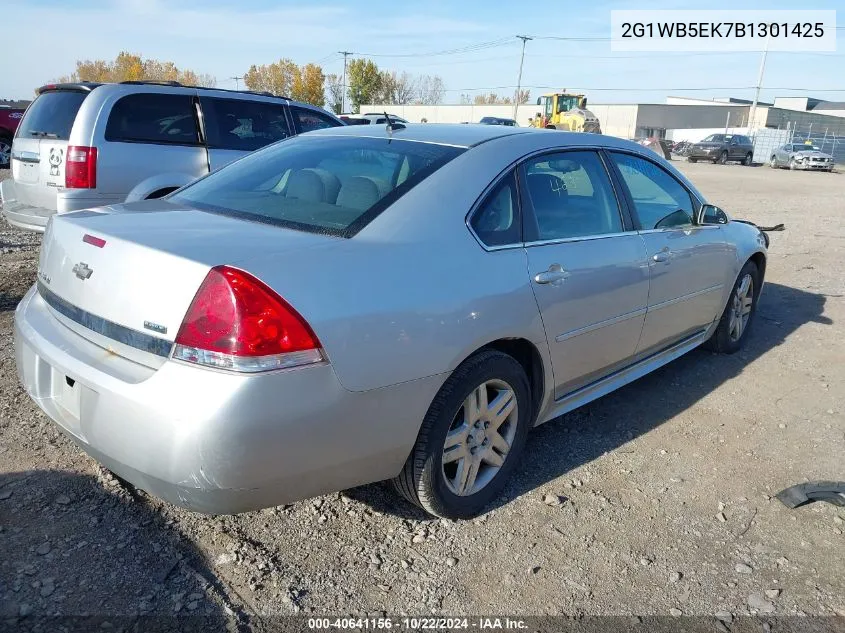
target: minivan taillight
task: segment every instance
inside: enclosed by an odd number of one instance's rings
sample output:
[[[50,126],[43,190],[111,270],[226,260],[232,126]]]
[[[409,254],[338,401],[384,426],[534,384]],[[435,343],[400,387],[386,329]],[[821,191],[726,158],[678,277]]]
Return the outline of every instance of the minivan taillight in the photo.
[[[324,358],[318,339],[302,316],[268,286],[245,271],[227,266],[219,266],[210,270],[196,294],[183,320],[175,340],[173,358],[192,363],[240,372],[261,372],[321,362]]]
[[[85,189],[96,188],[97,147],[75,146],[68,146],[65,159],[65,187],[71,189]]]

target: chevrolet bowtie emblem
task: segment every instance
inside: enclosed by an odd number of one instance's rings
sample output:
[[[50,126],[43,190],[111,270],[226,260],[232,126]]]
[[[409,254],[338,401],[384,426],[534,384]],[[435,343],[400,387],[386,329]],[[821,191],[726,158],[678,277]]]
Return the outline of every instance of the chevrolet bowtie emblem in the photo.
[[[93,271],[85,262],[81,262],[73,265],[72,272],[81,280],[85,280],[91,277]]]

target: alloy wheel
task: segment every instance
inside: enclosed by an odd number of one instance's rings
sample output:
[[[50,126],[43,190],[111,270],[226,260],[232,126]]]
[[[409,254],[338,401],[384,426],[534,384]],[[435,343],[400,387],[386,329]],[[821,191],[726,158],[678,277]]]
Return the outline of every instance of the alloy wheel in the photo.
[[[4,140],[0,140],[0,168],[6,168],[9,166],[11,159],[11,143],[7,142]]]
[[[488,485],[505,463],[516,435],[519,414],[516,395],[513,388],[503,380],[494,379],[485,382],[473,390],[467,397],[456,414],[446,436],[441,460],[444,479],[451,492],[459,496],[473,495]]]
[[[751,274],[746,274],[739,283],[732,299],[728,331],[732,341],[738,341],[742,336],[747,327],[750,317],[753,305],[754,297],[754,282]]]

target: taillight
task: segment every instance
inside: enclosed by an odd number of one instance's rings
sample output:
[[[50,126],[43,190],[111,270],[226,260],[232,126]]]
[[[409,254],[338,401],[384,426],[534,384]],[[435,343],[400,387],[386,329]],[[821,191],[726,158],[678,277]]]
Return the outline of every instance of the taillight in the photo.
[[[75,146],[68,146],[65,159],[65,187],[71,189],[81,189],[96,188],[97,147]]]
[[[288,304],[264,283],[244,271],[226,266],[219,266],[210,270],[193,299],[176,337],[172,358],[207,366],[243,372],[261,372],[315,363],[324,360],[319,341],[305,320]]]

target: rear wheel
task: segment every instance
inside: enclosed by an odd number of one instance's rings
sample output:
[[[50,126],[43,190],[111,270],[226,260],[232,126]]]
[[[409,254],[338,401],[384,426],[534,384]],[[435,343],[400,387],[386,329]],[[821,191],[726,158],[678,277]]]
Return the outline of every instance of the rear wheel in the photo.
[[[11,148],[12,140],[10,137],[0,136],[0,169],[9,169],[11,158]]]
[[[743,345],[753,321],[760,287],[760,276],[758,268],[752,261],[748,261],[740,271],[731,294],[717,327],[710,339],[705,343],[705,347],[715,352],[730,354],[737,352]]]
[[[748,152],[745,157],[743,161],[743,165],[747,166],[751,166],[752,165],[753,157],[753,153],[749,152]]]
[[[728,160],[728,152],[726,151],[722,151],[719,155],[715,162],[719,162],[718,163],[723,165],[727,164]]]
[[[407,499],[435,516],[456,519],[473,517],[499,495],[521,454],[533,416],[528,379],[521,365],[513,357],[493,350],[478,353],[459,366],[437,394],[425,417],[415,445],[400,475],[393,480],[395,488]]]

